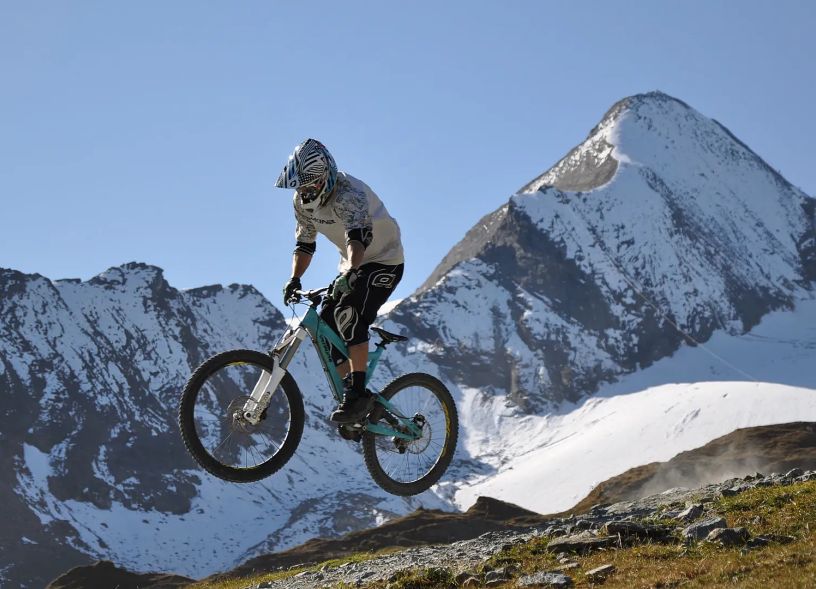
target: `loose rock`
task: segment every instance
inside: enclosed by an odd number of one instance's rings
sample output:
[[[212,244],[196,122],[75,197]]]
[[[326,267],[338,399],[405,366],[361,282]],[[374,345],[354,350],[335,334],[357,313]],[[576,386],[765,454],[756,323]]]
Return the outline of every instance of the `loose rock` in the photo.
[[[796,539],[795,537],[787,535],[775,534],[765,534],[759,537],[769,541],[778,543],[783,544],[787,544],[795,541]]]
[[[517,579],[517,587],[544,587],[567,588],[573,585],[572,579],[568,576],[560,573],[546,572],[537,572]]]
[[[703,514],[703,507],[698,504],[693,504],[686,509],[678,514],[674,519],[681,521],[688,522],[693,521],[699,517]]]
[[[600,548],[604,548],[614,546],[618,539],[614,537],[590,537],[568,536],[554,539],[549,543],[547,549],[551,552],[572,552],[583,553]]]
[[[459,573],[455,576],[454,580],[457,585],[463,585],[466,580],[476,576],[473,572],[467,571]],[[397,578],[390,578],[389,581],[395,581]]]
[[[485,576],[485,581],[488,586],[492,583],[498,584],[505,581],[509,578],[505,569],[498,569],[500,570],[489,571]]]
[[[643,540],[648,539],[662,541],[669,537],[673,531],[671,528],[660,526],[646,525],[631,521],[614,521],[606,523],[602,530],[608,535],[615,536],[619,536],[624,539],[638,539]]]
[[[726,528],[726,521],[721,517],[712,517],[695,523],[685,528],[682,532],[682,536],[689,540],[702,540],[713,530],[717,528]]]
[[[585,574],[587,578],[591,581],[595,581],[602,580],[614,573],[616,569],[614,565],[610,564],[606,564],[586,572]]]
[[[731,547],[739,545],[743,545],[749,540],[750,535],[744,527],[737,528],[717,528],[712,530],[707,536],[705,541],[711,543],[717,543],[724,547]]]

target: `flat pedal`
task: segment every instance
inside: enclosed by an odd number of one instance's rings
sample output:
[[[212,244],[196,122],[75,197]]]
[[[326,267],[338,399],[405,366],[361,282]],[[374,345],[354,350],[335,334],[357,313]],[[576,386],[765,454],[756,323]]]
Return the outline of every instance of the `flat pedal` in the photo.
[[[355,425],[342,424],[338,426],[338,431],[341,437],[344,439],[356,442],[360,442],[362,435],[362,431],[361,426]]]

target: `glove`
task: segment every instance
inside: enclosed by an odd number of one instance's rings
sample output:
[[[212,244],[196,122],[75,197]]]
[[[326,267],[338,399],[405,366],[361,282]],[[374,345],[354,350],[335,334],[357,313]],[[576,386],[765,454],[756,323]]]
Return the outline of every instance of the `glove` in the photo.
[[[329,294],[330,298],[336,300],[347,294],[351,293],[354,289],[358,278],[358,270],[353,269],[349,269],[334,280],[330,288]]]
[[[288,305],[293,302],[297,301],[299,297],[296,295],[296,291],[300,290],[302,287],[300,279],[297,277],[292,277],[286,284],[283,289],[283,296],[284,304]]]

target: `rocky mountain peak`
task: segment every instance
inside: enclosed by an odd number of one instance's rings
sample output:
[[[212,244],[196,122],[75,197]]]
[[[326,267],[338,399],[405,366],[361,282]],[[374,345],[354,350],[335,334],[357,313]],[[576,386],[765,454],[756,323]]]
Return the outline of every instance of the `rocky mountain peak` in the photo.
[[[792,188],[790,184],[725,127],[715,120],[707,118],[684,102],[659,91],[655,91],[624,98],[610,108],[599,123],[590,132],[585,140],[547,171],[522,187],[518,193],[534,192],[550,186],[569,193],[593,190],[609,182],[615,174],[620,163],[647,166],[660,173],[679,177],[691,174],[702,176],[724,172],[723,165],[733,169],[743,166],[760,167],[771,175],[785,188]]]
[[[544,400],[575,399],[594,390],[599,382],[648,364],[675,351],[683,342],[704,341],[717,329],[743,331],[752,328],[767,311],[792,305],[797,293],[811,290],[816,271],[816,225],[813,199],[796,189],[722,125],[665,93],[652,92],[625,98],[612,107],[584,141],[543,174],[528,183],[502,207],[483,218],[445,258],[422,287],[390,314],[390,318],[427,342],[426,349],[435,362],[452,370],[451,378],[470,386],[503,391],[521,407],[530,411]],[[473,323],[467,315],[490,316],[490,322]]]
[[[137,262],[130,262],[120,266],[112,267],[90,279],[88,284],[114,290],[129,291],[136,293],[147,291],[158,293],[170,287],[165,279],[163,270],[159,267]]]

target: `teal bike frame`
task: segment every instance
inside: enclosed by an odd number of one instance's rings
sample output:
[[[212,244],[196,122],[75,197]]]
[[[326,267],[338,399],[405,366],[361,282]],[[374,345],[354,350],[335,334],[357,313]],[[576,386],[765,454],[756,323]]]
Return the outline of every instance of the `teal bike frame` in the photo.
[[[342,400],[343,390],[342,379],[335,366],[331,356],[332,346],[346,358],[350,355],[343,339],[324,321],[320,317],[316,309],[322,300],[322,294],[325,289],[315,291],[297,293],[311,302],[305,315],[297,327],[290,328],[284,333],[279,342],[270,352],[275,362],[275,368],[272,373],[264,373],[244,407],[244,417],[251,422],[256,422],[284,375],[288,366],[307,334],[315,346],[333,395],[338,402]],[[376,434],[412,441],[422,437],[422,430],[413,420],[411,416],[402,415],[400,411],[376,391],[373,398],[385,409],[383,417],[386,423],[372,423],[367,420],[362,425],[362,430]],[[387,344],[384,340],[376,344],[376,349],[369,353],[366,382],[368,385]]]

